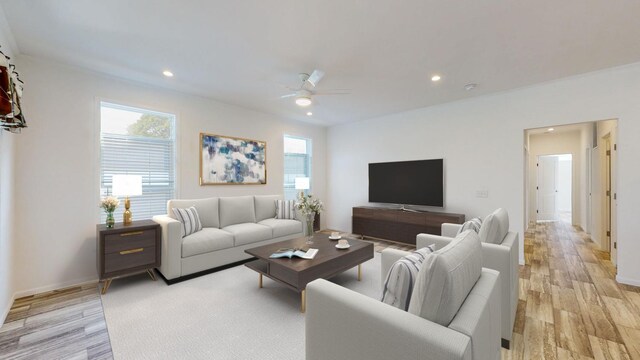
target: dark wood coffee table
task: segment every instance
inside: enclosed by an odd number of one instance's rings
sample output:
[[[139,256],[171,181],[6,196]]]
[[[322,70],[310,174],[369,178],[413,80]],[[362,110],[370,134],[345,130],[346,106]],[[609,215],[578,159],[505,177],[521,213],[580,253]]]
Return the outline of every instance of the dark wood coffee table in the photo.
[[[245,250],[245,252],[258,259],[247,263],[244,265],[259,273],[259,287],[262,288],[262,276],[266,276],[301,294],[301,312],[305,312],[306,305],[305,294],[306,285],[310,282],[319,278],[328,279],[354,267],[358,266],[358,280],[361,280],[361,263],[374,258],[374,247],[372,243],[354,239],[347,239],[351,246],[347,249],[338,249],[334,247],[339,241],[329,240],[329,235],[318,233],[313,236],[313,244],[306,245],[306,237],[283,241]],[[288,259],[270,259],[269,256],[281,248],[315,248],[319,250],[314,259],[309,260],[296,258]]]

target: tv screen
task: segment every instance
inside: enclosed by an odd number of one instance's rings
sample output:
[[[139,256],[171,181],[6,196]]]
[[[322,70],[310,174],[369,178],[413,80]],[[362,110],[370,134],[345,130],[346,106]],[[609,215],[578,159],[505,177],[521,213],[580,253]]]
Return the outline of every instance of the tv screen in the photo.
[[[444,190],[443,171],[443,159],[377,163],[369,163],[369,202],[378,203],[387,203],[407,205],[419,205],[439,207],[443,207],[443,194]]]

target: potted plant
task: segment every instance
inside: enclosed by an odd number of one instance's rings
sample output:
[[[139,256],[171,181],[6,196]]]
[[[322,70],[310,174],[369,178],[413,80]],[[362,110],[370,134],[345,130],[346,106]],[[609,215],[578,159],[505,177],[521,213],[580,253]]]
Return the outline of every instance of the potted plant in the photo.
[[[113,214],[119,204],[119,199],[113,196],[107,196],[102,199],[100,207],[106,212],[107,216],[106,221],[106,226],[111,229],[115,224],[115,219]]]
[[[306,220],[307,232],[307,244],[311,244],[314,242],[312,240],[314,232],[314,225],[315,215],[321,213],[323,210],[323,202],[316,198],[314,198],[312,194],[306,195],[302,192],[300,192],[297,198],[297,201],[295,205],[296,209],[300,211],[301,214],[305,216]]]

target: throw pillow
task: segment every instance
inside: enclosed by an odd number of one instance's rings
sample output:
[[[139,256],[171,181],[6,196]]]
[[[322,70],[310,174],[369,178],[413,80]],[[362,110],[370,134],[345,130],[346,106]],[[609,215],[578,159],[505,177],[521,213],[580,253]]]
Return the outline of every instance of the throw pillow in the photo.
[[[409,304],[413,290],[415,281],[423,263],[427,256],[434,251],[435,243],[430,246],[416,250],[396,261],[391,267],[384,283],[382,298],[382,302],[406,311],[408,310]]]
[[[478,217],[474,218],[471,218],[473,219],[466,221],[458,231],[456,235],[461,233],[467,230],[471,230],[475,232],[475,233],[479,233],[480,230],[482,225],[482,221],[483,220]]]
[[[447,327],[456,314],[479,278],[482,271],[482,250],[478,235],[472,231],[465,231],[452,240],[448,245],[429,255],[425,260],[415,282],[414,288],[408,312]]]
[[[295,201],[291,200],[276,200],[276,219],[296,219],[295,208]]]
[[[172,209],[176,219],[180,221],[182,225],[182,237],[187,236],[196,232],[202,230],[202,225],[197,211],[195,207],[185,208],[187,209],[179,208],[174,208]]]

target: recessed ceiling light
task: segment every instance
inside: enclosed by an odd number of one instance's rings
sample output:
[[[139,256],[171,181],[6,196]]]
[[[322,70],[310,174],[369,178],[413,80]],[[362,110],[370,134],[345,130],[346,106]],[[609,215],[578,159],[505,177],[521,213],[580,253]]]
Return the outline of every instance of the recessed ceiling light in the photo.
[[[474,89],[479,85],[474,83],[470,83],[466,85],[465,84],[464,88],[466,91],[470,91]]]
[[[297,97],[295,101],[298,106],[305,107],[311,105],[312,102],[310,98],[309,97],[301,96],[302,97]]]
[[[307,116],[311,116],[314,114],[311,112],[307,112],[307,114],[306,112]]]
[[[554,131],[556,129],[552,128],[548,128],[547,131],[550,132]]]
[[[174,75],[171,71],[167,70],[165,70],[161,73],[166,77],[173,77]]]
[[[437,81],[441,80],[441,76],[439,75],[433,75],[431,79],[433,82],[437,82]]]

